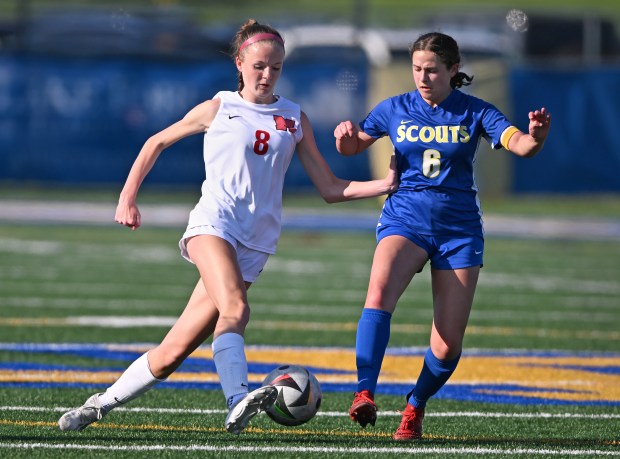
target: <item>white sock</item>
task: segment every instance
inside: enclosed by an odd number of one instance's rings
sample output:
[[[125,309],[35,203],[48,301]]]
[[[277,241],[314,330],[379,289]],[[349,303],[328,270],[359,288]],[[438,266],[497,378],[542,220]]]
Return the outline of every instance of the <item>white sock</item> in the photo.
[[[244,397],[248,392],[248,369],[247,362],[244,350],[244,337],[235,333],[226,333],[217,337],[212,343],[213,358],[224,394],[228,407],[232,407],[239,399]]]
[[[99,401],[101,402],[102,408],[106,413],[113,409],[130,401],[138,397],[147,391],[156,384],[165,380],[154,377],[149,368],[147,354],[145,353],[131,364],[113,385],[108,388],[105,393],[99,396]]]

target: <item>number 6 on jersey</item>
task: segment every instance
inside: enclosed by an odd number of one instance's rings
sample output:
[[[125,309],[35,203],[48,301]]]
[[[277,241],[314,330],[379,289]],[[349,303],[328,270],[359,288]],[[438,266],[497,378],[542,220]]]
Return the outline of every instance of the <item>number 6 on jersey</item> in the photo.
[[[434,149],[426,149],[423,154],[423,173],[425,177],[431,178],[435,178],[439,175],[440,171],[440,160],[441,156],[440,152]]]

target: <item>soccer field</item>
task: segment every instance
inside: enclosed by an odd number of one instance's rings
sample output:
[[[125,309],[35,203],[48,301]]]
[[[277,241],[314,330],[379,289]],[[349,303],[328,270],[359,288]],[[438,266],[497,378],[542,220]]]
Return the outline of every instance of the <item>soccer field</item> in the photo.
[[[0,223],[0,452],[3,457],[352,457],[380,457],[413,454],[423,457],[620,457],[620,239],[487,237],[486,256],[460,366],[448,384],[428,405],[424,441],[411,444],[394,443],[390,437],[398,424],[404,398],[419,371],[432,317],[428,268],[415,278],[394,315],[391,341],[377,395],[380,414],[376,427],[362,430],[345,415],[355,388],[355,329],[364,298],[374,243],[372,231],[285,230],[278,251],[249,293],[252,315],[246,338],[251,383],[256,387],[270,370],[283,363],[304,365],[313,371],[321,383],[324,397],[320,412],[311,422],[295,428],[279,426],[263,414],[252,420],[251,427],[237,438],[224,431],[225,404],[212,365],[210,343],[206,343],[164,384],[82,432],[61,432],[55,423],[64,410],[82,404],[88,396],[107,387],[133,359],[160,340],[181,311],[198,277],[194,267],[180,258],[176,244],[183,228],[144,227],[135,233],[113,225],[29,225]]]

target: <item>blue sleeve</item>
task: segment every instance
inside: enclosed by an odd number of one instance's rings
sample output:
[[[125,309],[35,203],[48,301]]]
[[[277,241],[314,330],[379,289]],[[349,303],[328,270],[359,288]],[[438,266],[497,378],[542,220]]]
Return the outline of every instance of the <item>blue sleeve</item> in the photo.
[[[512,125],[505,115],[493,105],[485,102],[482,111],[482,118],[483,136],[490,144],[493,149],[498,149],[502,148],[501,137],[505,130]]]
[[[388,134],[389,123],[393,110],[391,99],[386,99],[378,104],[367,116],[360,124],[361,130],[370,136],[377,139]]]

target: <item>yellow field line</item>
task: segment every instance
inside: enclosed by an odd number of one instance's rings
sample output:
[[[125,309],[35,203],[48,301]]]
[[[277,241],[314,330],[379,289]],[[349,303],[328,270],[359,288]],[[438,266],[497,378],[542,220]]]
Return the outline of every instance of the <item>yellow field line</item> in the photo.
[[[354,432],[340,431],[334,430],[322,431],[303,429],[289,429],[285,428],[273,429],[265,429],[253,427],[247,427],[244,432],[263,434],[274,434],[326,436],[331,436],[376,437],[387,437],[392,435],[387,433],[366,431]],[[192,432],[225,433],[225,428],[188,426],[175,426],[144,424],[125,424],[109,423],[108,422],[101,424],[94,423],[88,428],[124,430],[136,430]],[[13,420],[4,420],[0,419],[0,425],[10,426],[33,427],[58,427],[57,422]]]

